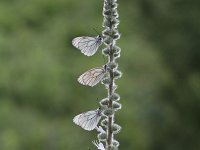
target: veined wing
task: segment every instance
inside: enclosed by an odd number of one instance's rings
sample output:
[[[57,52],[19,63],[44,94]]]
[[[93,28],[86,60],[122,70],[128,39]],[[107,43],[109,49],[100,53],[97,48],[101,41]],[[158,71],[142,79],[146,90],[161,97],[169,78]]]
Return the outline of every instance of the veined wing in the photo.
[[[99,67],[93,68],[89,70],[84,73],[78,78],[78,82],[81,84],[93,87],[94,86],[102,80],[106,72],[106,68],[104,65],[103,67]]]
[[[72,42],[73,46],[74,46],[79,49],[80,49],[83,54],[87,56],[91,56],[95,54],[97,50],[102,43],[102,37],[100,36],[96,36],[92,37],[88,36],[83,36],[81,37],[77,37],[72,40]]]
[[[73,122],[78,125],[82,127],[84,129],[90,131],[94,129],[96,129],[94,128],[98,126],[97,125],[101,117],[101,110],[99,109],[95,109],[97,110],[93,110],[83,113],[82,113],[74,117]]]

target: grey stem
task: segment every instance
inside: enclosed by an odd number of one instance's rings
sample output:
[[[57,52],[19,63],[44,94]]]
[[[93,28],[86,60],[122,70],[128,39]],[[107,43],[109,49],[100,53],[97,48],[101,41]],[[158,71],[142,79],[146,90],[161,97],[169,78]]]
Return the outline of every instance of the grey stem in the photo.
[[[118,17],[117,6],[117,0],[104,0],[104,4],[103,13],[104,19],[103,26],[105,29],[103,32],[104,39],[104,43],[107,45],[108,53],[107,52],[108,58],[108,64],[113,64],[114,64],[117,57],[115,57],[116,51],[116,40],[118,40],[120,36],[118,32],[117,27],[119,23]],[[114,102],[113,95],[114,97],[116,87],[115,82],[116,76],[115,71],[117,71],[118,66],[114,68],[108,66],[109,73],[109,77],[110,81],[108,87],[106,84],[108,92],[108,101],[109,99],[107,106],[108,106],[108,110],[111,110],[112,113],[107,115],[105,114],[107,118],[108,122],[107,127],[107,133],[106,146],[106,150],[109,150],[118,149],[118,145],[114,145],[113,143],[114,139],[113,128],[112,128],[114,123],[115,111],[118,111],[113,108],[113,100]]]

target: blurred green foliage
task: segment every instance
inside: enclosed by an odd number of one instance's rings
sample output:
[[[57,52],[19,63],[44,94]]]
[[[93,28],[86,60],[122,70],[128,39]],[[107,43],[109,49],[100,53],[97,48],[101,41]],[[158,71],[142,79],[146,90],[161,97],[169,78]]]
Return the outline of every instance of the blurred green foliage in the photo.
[[[71,39],[79,35],[95,35],[94,28],[101,32],[102,16],[102,1],[94,0],[77,1],[71,0],[0,0],[0,7],[0,150],[76,150],[94,148],[90,142],[96,138],[96,131],[90,133],[73,124],[72,118],[79,113],[98,107],[96,98],[100,99],[106,97],[106,92],[102,85],[92,88],[79,85],[76,80],[79,75],[89,68],[102,65],[104,61],[100,51],[93,57],[89,58],[85,57],[77,50],[71,46]],[[124,76],[118,82],[118,91],[121,96],[121,101],[123,105],[123,109],[117,113],[116,121],[124,128],[117,136],[121,143],[120,150],[194,150],[200,149],[200,68],[199,64],[200,56],[200,23],[199,19],[200,15],[199,1],[193,0],[168,0],[162,1],[150,0],[119,1],[120,5],[119,10],[121,23],[119,27],[122,36],[119,42],[122,52],[119,62]]]

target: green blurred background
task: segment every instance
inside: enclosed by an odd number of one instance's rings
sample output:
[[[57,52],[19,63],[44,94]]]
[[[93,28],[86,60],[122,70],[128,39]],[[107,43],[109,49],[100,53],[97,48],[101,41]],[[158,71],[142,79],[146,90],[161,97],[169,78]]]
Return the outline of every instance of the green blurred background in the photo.
[[[91,58],[86,57],[71,45],[72,38],[82,35],[96,35],[94,28],[100,32],[102,31],[102,0],[86,0],[82,1],[68,0],[0,0],[0,150],[82,150],[95,149],[91,142],[96,138],[96,131],[88,132],[73,124],[72,120],[75,115],[98,107],[97,98],[101,99],[106,96],[106,89],[100,84],[93,88],[81,86],[76,81],[78,76],[85,71],[93,67],[102,65],[104,61],[100,51]],[[124,129],[117,135],[121,150],[200,150],[200,144],[200,49],[200,1],[194,0],[119,0],[120,25],[119,29],[122,35],[118,43],[122,50],[121,57],[118,61],[124,77],[116,82],[119,86],[118,92],[121,96],[122,109],[116,113],[116,120]]]

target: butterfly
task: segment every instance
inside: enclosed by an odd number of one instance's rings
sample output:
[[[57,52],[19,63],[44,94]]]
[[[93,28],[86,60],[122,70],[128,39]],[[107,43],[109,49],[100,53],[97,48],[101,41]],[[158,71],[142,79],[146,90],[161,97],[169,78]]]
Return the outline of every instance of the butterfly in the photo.
[[[94,86],[102,80],[106,73],[107,69],[107,65],[102,66],[104,67],[99,67],[93,68],[87,71],[81,75],[79,76],[78,81],[81,84],[93,87]]]
[[[101,126],[97,127],[99,126],[95,127],[95,129],[98,131],[96,132],[102,133],[106,133],[102,127]]]
[[[99,107],[98,109],[85,112],[78,115],[74,117],[73,122],[78,125],[82,127],[84,129],[90,131],[96,128],[98,123],[101,118],[101,110]]]
[[[105,150],[104,146],[100,141],[98,144],[98,141],[92,141],[92,142],[98,149],[99,150]]]
[[[80,49],[83,54],[87,56],[91,56],[95,54],[97,50],[102,43],[102,36],[98,35],[99,36],[85,36],[77,37],[72,40],[72,45],[77,48]]]

